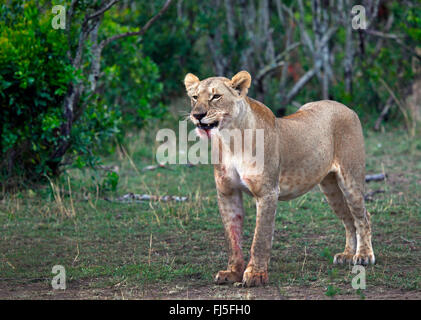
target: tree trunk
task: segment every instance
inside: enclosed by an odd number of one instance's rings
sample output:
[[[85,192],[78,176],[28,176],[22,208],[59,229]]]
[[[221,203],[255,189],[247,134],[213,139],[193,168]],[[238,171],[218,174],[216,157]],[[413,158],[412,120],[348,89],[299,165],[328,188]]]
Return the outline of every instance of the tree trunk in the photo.
[[[70,38],[71,37],[70,26],[67,35],[69,38],[69,50],[67,54],[75,70],[79,71],[83,73],[84,69],[83,56],[86,39],[90,38],[92,45],[92,61],[87,76],[90,83],[90,91],[89,98],[95,91],[100,72],[100,61],[103,48],[112,41],[125,37],[135,35],[139,36],[143,35],[146,31],[168,8],[173,0],[167,0],[161,10],[148,21],[139,31],[126,33],[115,35],[98,43],[98,32],[101,21],[105,12],[109,10],[119,0],[110,0],[99,9],[91,14],[88,12],[85,16],[82,23],[79,35],[77,49],[73,58],[70,50],[71,45]],[[54,174],[58,174],[61,160],[71,145],[70,139],[72,126],[75,120],[81,116],[87,103],[80,105],[80,100],[86,89],[82,81],[75,83],[71,83],[63,102],[63,121],[60,130],[60,139],[51,154],[49,162],[49,166],[52,170]],[[71,21],[72,16],[77,4],[77,0],[73,0],[70,7],[68,21]]]
[[[349,3],[349,0],[345,0],[344,7],[344,12],[343,16],[344,26],[346,34],[345,39],[345,47],[344,70],[344,74],[345,92],[350,95],[352,95],[352,76],[353,54],[352,27],[352,18],[350,14],[351,10]]]

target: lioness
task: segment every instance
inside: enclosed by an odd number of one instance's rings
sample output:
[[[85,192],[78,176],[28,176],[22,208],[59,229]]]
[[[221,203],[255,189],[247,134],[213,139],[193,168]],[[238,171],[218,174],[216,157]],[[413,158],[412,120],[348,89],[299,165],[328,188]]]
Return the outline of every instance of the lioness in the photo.
[[[338,102],[326,100],[304,104],[295,114],[277,119],[268,107],[246,95],[251,83],[251,76],[247,71],[241,71],[232,78],[214,77],[200,81],[198,77],[190,73],[186,75],[184,82],[191,101],[192,109],[189,117],[196,126],[198,134],[205,138],[210,138],[219,146],[222,155],[220,163],[214,165],[214,173],[217,190],[218,203],[229,247],[228,269],[217,273],[215,280],[218,284],[242,282],[244,286],[259,286],[268,282],[268,266],[274,229],[275,214],[278,200],[290,200],[306,193],[318,184],[325,195],[330,206],[343,223],[346,231],[345,251],[334,256],[334,264],[349,263],[366,265],[375,262],[371,241],[370,215],[365,208],[363,193],[365,178],[365,152],[361,125],[356,113]],[[222,129],[253,130],[264,129],[264,172],[256,173],[256,165],[245,158],[240,161],[233,152],[231,140],[227,141],[220,133]],[[244,213],[242,198],[243,191],[253,196],[256,200],[257,213],[256,224],[249,264],[245,267],[242,249],[242,232]],[[251,147],[256,150],[256,139]]]

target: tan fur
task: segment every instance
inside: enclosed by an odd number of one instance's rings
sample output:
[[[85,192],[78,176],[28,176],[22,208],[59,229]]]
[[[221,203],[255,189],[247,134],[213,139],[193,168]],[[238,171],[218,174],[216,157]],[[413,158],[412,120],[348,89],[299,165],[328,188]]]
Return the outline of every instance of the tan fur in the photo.
[[[307,192],[319,184],[335,214],[342,220],[346,231],[346,244],[344,252],[335,254],[334,263],[343,263],[366,264],[375,262],[371,241],[370,216],[364,205],[365,152],[361,125],[356,113],[338,102],[326,100],[304,104],[295,114],[282,118],[275,118],[271,110],[261,103],[246,96],[252,77],[244,70],[230,79],[221,77],[209,78],[202,81],[190,74],[186,76],[185,82],[187,91],[192,100],[192,114],[199,111],[207,115],[200,121],[210,124],[219,121],[218,129],[212,129],[212,140],[220,149],[222,163],[214,166],[219,208],[224,226],[230,253],[227,270],[221,271],[215,276],[218,284],[242,281],[244,286],[255,286],[265,284],[268,280],[268,266],[272,241],[277,201],[293,199]],[[236,158],[230,145],[220,134],[221,129],[255,130],[264,128],[264,173],[256,173],[255,167],[247,158],[240,161]],[[242,249],[242,231],[244,216],[242,201],[242,192],[250,193],[256,200],[257,213],[255,230],[249,264],[245,266]],[[191,121],[197,125],[200,122],[191,115]],[[220,95],[218,99],[213,98],[215,94]],[[257,147],[253,141],[253,151]]]

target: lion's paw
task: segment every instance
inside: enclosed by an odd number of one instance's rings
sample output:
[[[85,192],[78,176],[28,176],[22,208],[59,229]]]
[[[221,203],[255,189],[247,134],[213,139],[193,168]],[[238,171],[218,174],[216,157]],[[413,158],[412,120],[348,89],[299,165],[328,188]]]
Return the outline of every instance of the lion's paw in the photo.
[[[360,253],[361,254],[356,254],[353,256],[352,263],[355,265],[362,265],[375,264],[375,257],[373,253],[366,254],[362,254]]]
[[[265,285],[268,281],[268,272],[266,271],[260,272],[256,272],[250,267],[248,267],[244,273],[242,283],[244,287],[248,287],[259,286]]]
[[[350,253],[342,252],[344,253],[339,253],[334,256],[333,263],[336,264],[345,264],[350,263],[354,260],[353,259],[354,254]]]
[[[243,275],[242,272],[238,272],[227,270],[223,271],[219,271],[216,276],[215,279],[215,283],[220,285],[221,284],[229,284],[237,282],[241,282],[242,280]]]

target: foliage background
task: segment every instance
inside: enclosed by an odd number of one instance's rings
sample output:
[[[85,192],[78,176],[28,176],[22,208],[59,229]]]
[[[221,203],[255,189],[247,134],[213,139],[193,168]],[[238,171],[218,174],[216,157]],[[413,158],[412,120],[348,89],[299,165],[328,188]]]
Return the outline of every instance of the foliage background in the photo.
[[[369,23],[369,30],[350,30],[350,8],[357,2],[349,1],[212,0],[203,2],[174,0],[164,14],[141,36],[124,37],[108,44],[97,59],[95,49],[101,41],[114,35],[137,30],[162,8],[164,1],[118,1],[98,18],[89,20],[84,30],[84,18],[109,3],[105,1],[27,1],[7,0],[0,5],[0,137],[1,185],[6,186],[37,181],[46,181],[45,176],[57,176],[70,166],[82,168],[97,166],[104,155],[115,152],[130,132],[144,129],[147,124],[173,115],[165,112],[184,96],[183,79],[186,72],[193,72],[201,78],[216,75],[230,77],[240,70],[247,69],[254,79],[250,95],[263,101],[278,115],[294,112],[298,106],[308,101],[326,98],[341,101],[357,111],[366,126],[371,127],[378,118],[389,126],[404,126],[412,139],[417,133],[416,123],[420,115],[419,96],[421,44],[421,7],[419,1],[363,1]],[[51,28],[53,3],[67,7],[67,26],[65,30]],[[333,28],[334,32],[324,46],[321,38]],[[79,49],[83,52],[80,64],[74,63]],[[70,109],[68,101],[74,91],[76,96]],[[85,30],[87,35],[79,48],[79,39]],[[315,68],[314,74],[301,85],[302,80]],[[288,94],[298,88],[297,92],[288,99]],[[71,21],[69,17],[69,8],[73,8]],[[99,62],[99,70],[95,71],[95,62]]]

